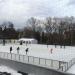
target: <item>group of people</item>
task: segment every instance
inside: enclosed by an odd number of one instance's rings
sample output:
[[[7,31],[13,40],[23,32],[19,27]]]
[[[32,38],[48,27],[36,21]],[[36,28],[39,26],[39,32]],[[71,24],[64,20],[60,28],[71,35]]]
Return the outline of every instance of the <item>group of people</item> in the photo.
[[[29,48],[26,48],[26,50],[25,48],[26,56],[29,50]],[[20,48],[18,46],[17,48],[17,52],[19,55],[19,52]],[[10,49],[10,53],[12,53],[12,49],[13,50],[11,45]]]

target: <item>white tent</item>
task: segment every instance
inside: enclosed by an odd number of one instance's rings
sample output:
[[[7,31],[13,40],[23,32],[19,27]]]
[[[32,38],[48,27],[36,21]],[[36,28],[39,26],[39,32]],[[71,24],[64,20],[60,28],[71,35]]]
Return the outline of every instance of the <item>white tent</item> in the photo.
[[[21,38],[17,41],[20,42],[27,44],[37,44],[38,43],[36,39],[30,38]]]

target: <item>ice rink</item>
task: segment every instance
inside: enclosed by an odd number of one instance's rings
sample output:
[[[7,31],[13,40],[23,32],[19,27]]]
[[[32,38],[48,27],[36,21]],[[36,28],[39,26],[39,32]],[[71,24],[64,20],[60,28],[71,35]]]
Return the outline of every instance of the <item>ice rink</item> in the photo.
[[[28,51],[27,55],[30,56],[38,57],[46,59],[50,59],[59,61],[68,62],[75,58],[75,47],[73,46],[65,46],[65,49],[63,45],[62,48],[59,46],[57,44],[56,48],[55,45],[50,45],[46,46],[48,45],[34,44],[30,44],[26,45],[26,44],[21,45],[17,44],[6,44],[4,47],[1,43],[0,45],[0,52],[6,52],[10,53],[10,48],[11,46],[12,48],[12,52],[11,53],[18,54],[17,51],[18,46],[19,48],[19,54],[22,55],[26,55],[26,51],[25,51],[28,47]],[[71,68],[73,69],[70,69],[66,72],[71,73],[72,73],[72,72],[75,68]]]
[[[26,50],[25,52],[26,48],[28,48],[28,52],[27,55],[30,56],[38,57],[43,58],[56,60],[61,61],[66,61],[64,62],[68,61],[67,62],[74,58],[75,58],[75,47],[69,46],[65,46],[65,49],[63,45],[61,49],[60,46],[56,46],[56,49],[54,45],[48,45],[48,48],[47,45],[33,44],[27,45],[26,47],[26,45],[12,44],[6,44],[4,47],[1,43],[0,48],[0,52],[6,52],[10,53],[10,47],[12,47],[12,53],[18,54],[17,53],[17,47],[19,47],[20,48],[19,53],[19,54],[24,55],[26,55]],[[51,51],[52,48],[52,53]]]

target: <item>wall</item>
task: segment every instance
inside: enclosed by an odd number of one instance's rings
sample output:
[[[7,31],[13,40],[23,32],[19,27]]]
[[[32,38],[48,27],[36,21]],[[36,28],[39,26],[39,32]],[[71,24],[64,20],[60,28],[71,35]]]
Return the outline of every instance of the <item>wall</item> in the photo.
[[[4,65],[9,67],[18,71],[21,71],[29,74],[38,75],[70,75],[72,74],[68,74],[60,72],[54,70],[48,69],[45,68],[32,65],[19,62],[11,60],[3,59],[0,58],[0,65]]]

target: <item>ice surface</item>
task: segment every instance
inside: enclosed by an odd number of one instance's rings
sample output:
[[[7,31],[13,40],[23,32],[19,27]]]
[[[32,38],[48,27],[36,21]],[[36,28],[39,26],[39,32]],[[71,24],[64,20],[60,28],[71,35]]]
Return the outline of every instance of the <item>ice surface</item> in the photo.
[[[56,49],[54,45],[48,45],[48,48],[47,45],[33,44],[27,45],[26,47],[26,45],[12,44],[6,44],[4,47],[1,43],[0,48],[0,52],[6,52],[10,53],[10,47],[12,46],[13,49],[12,52],[13,53],[17,54],[17,47],[19,47],[20,48],[19,53],[19,54],[26,55],[26,51],[25,53],[26,48],[29,48],[28,55],[31,56],[43,58],[47,59],[51,59],[55,60],[68,62],[74,58],[75,58],[75,47],[73,46],[67,46],[64,48],[65,47],[60,48],[60,46],[57,46]],[[73,66],[67,71],[69,72],[73,73],[71,72],[75,73],[74,69],[75,71],[75,66]],[[51,54],[51,49],[53,49],[52,53]]]
[[[64,47],[60,48],[60,46],[57,46],[56,49],[54,45],[49,45],[47,48],[47,45],[36,45],[38,44],[26,45],[28,46],[24,45],[12,44],[6,44],[5,46],[1,45],[0,46],[0,52],[9,52],[10,54],[10,47],[11,45],[13,49],[12,53],[18,54],[17,53],[17,47],[19,47],[20,48],[19,53],[19,54],[26,55],[26,51],[25,53],[26,48],[29,48],[28,54],[29,56],[33,56],[42,58],[51,59],[55,60],[68,62],[69,61],[74,58],[75,58],[75,47],[70,46],[66,46],[64,49]],[[53,49],[53,50],[51,54],[51,49]]]

